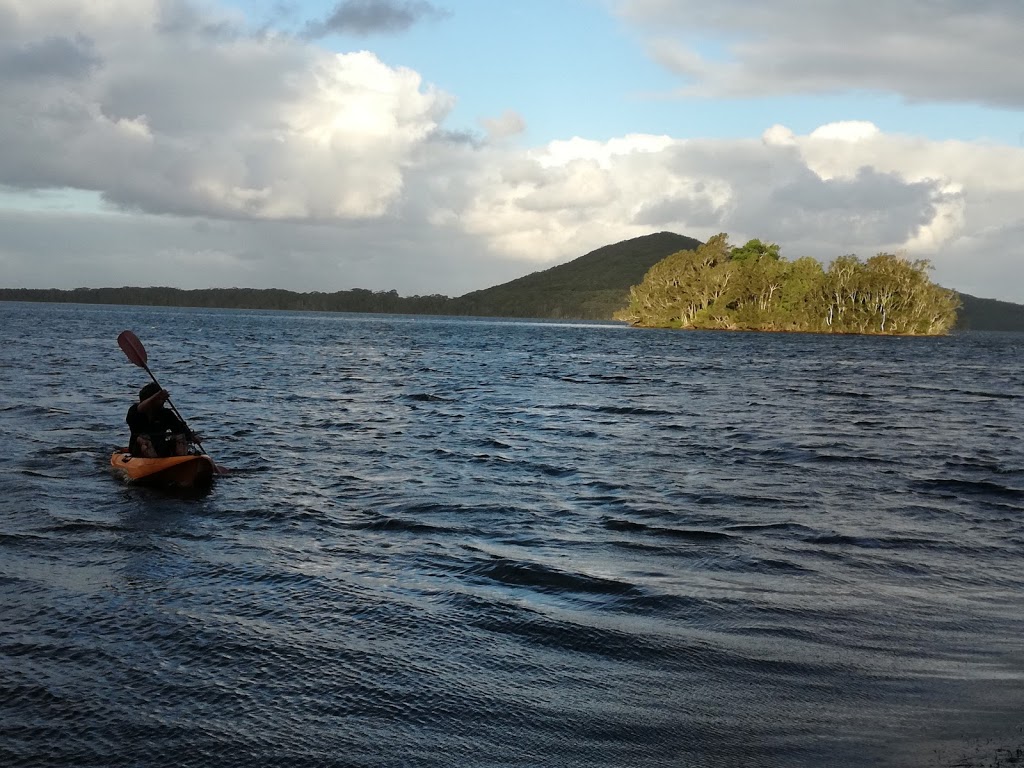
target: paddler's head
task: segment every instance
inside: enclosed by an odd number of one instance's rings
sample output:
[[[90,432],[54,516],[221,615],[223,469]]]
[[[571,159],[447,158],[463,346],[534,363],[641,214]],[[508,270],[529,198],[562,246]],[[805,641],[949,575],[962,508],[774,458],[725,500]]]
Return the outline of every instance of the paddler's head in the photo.
[[[146,400],[160,391],[160,387],[156,382],[152,382],[145,385],[139,392],[139,402]]]

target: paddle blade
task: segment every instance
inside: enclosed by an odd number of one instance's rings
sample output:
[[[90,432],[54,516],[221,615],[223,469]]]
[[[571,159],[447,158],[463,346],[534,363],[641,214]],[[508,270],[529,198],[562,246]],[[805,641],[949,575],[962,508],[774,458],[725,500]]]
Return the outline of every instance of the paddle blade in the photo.
[[[117,341],[118,345],[132,363],[139,367],[146,368],[148,360],[147,353],[143,345],[136,335],[131,330],[125,330],[119,334]]]

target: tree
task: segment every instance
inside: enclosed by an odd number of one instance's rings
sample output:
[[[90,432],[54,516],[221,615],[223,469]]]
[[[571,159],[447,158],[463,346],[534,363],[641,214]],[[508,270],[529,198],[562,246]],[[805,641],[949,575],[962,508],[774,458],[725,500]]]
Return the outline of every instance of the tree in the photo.
[[[732,268],[727,266],[730,250],[726,234],[718,234],[693,250],[680,251],[670,255],[650,268],[641,283],[631,289],[628,307],[615,315],[616,319],[622,319],[636,325],[658,325],[668,327],[692,327],[697,317],[717,301],[721,301],[731,281]]]
[[[694,250],[676,252],[650,268],[641,283],[631,289],[629,306],[615,316],[637,325],[688,328],[718,328],[762,330],[793,330],[838,333],[945,333],[954,325],[959,301],[955,293],[932,284],[928,278],[929,262],[922,260],[913,261],[883,252],[863,262],[854,255],[838,256],[826,271],[817,260],[805,257],[791,263],[779,255],[778,246],[751,239],[743,248],[729,248],[726,234],[719,234]]]
[[[787,277],[782,287],[779,301],[782,313],[788,320],[788,330],[821,330],[820,316],[817,299],[821,294],[825,276],[824,270],[820,262],[810,257],[803,257],[790,264]]]
[[[742,262],[763,259],[770,259],[776,261],[780,260],[780,246],[773,243],[764,243],[758,239],[752,239],[742,246],[732,248],[730,252],[730,258],[735,261]]]

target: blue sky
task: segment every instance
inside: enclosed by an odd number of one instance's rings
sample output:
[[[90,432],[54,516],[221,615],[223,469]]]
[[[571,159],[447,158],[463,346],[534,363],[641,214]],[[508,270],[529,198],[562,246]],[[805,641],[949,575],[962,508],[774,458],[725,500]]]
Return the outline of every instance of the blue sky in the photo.
[[[331,34],[319,42],[337,52],[372,50],[387,64],[414,68],[425,80],[456,96],[458,102],[449,120],[454,129],[479,130],[478,119],[512,109],[527,117],[526,143],[540,143],[574,136],[602,140],[637,132],[690,137],[740,138],[754,135],[780,121],[799,133],[807,133],[824,124],[851,119],[870,119],[886,132],[902,132],[936,139],[985,140],[1018,144],[1024,136],[1022,112],[966,103],[911,102],[897,94],[865,90],[739,98],[683,98],[677,93],[685,83],[652,60],[645,50],[644,30],[626,24],[611,11],[615,4],[598,0],[520,0],[510,3],[475,0],[451,0],[433,3],[440,13],[400,33]],[[298,30],[306,20],[329,17],[337,2],[303,2],[284,14],[274,4],[251,2],[236,5],[250,20]],[[728,58],[727,40],[699,36],[691,42],[707,57]]]
[[[34,287],[133,284],[190,287],[243,285],[308,290],[370,289],[457,295],[570,260],[606,243],[665,229],[704,239],[723,230],[736,242],[755,237],[778,242],[788,257],[897,252],[934,261],[936,281],[969,293],[1024,302],[1024,88],[1017,74],[1024,41],[1024,6],[1015,0],[938,5],[932,1],[806,0],[521,0],[512,4],[474,0],[115,0],[91,6],[72,0],[0,0],[0,285]]]

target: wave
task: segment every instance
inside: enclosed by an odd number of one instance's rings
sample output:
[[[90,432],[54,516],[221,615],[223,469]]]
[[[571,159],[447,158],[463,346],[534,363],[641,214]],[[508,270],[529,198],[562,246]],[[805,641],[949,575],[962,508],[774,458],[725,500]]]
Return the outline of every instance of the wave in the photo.
[[[726,541],[735,538],[730,534],[718,531],[691,529],[680,529],[648,525],[631,521],[616,519],[605,519],[601,524],[609,530],[624,532],[632,532],[676,539],[698,541]]]

